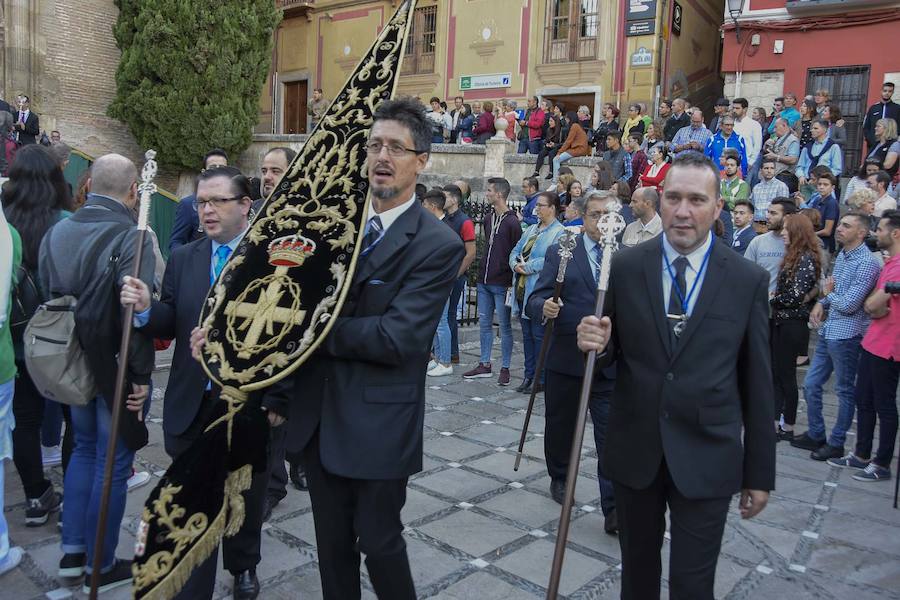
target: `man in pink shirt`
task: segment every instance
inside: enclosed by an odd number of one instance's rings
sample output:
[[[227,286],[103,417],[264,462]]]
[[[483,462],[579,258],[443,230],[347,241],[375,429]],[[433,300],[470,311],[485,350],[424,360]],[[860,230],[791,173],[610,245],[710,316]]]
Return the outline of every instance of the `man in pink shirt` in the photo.
[[[889,281],[896,287],[900,281],[900,210],[884,211],[876,231],[879,248],[889,254],[875,288],[866,301],[864,307],[872,321],[862,341],[857,376],[855,399],[858,412],[857,442],[855,450],[846,456],[828,461],[832,465],[860,469],[851,477],[860,481],[885,481],[891,478],[890,467],[898,425],[896,394],[900,372],[900,294],[885,287]],[[880,421],[879,446],[873,458],[871,456],[876,418]]]

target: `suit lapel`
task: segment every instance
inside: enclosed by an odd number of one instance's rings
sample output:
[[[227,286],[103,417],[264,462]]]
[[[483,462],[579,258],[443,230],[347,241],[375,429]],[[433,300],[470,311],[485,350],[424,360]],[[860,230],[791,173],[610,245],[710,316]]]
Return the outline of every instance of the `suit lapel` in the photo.
[[[681,351],[687,344],[690,338],[701,325],[703,317],[709,310],[718,291],[724,280],[727,269],[727,263],[730,252],[725,252],[724,247],[713,238],[714,246],[706,269],[706,273],[696,302],[684,332],[676,347],[672,357],[672,361],[676,360]]]
[[[670,356],[672,355],[668,322],[666,318],[666,311],[663,305],[662,270],[662,253],[661,243],[646,244],[643,268],[648,292],[647,296],[660,339]]]
[[[579,271],[585,282],[587,289],[592,290],[596,293],[597,283],[594,277],[593,271],[586,247],[584,239],[585,234],[581,234],[574,252],[576,258],[575,262],[578,267]]]
[[[212,254],[211,247],[212,241],[208,238],[201,243],[196,243],[193,253],[192,259],[190,262],[187,284],[188,293],[192,296],[191,301],[196,303],[201,307],[210,288],[209,282],[210,280],[211,260]],[[203,281],[208,284],[204,286],[190,283],[199,281]]]
[[[412,206],[401,214],[388,229],[382,238],[358,267],[357,271],[354,277],[354,285],[358,285],[365,281],[383,265],[399,252],[408,244],[409,240],[417,230],[420,214],[424,209],[415,201]],[[360,261],[361,257],[356,260]]]

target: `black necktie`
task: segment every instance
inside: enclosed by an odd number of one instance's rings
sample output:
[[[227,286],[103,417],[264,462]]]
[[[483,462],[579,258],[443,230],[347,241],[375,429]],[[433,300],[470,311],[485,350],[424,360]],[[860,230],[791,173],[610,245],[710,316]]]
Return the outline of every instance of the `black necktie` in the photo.
[[[682,315],[684,312],[682,302],[682,298],[687,296],[686,281],[685,275],[689,262],[684,256],[679,256],[672,264],[676,274],[675,279],[671,288],[668,309],[668,313],[672,315]],[[678,339],[673,330],[681,321],[674,319],[669,319],[670,330],[673,343]],[[677,290],[675,283],[677,282]]]

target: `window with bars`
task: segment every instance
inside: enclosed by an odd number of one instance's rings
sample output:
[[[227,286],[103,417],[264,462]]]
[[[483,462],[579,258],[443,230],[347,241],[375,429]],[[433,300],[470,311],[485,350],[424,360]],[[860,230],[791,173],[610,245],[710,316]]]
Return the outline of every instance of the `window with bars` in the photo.
[[[549,0],[548,5],[547,25],[545,30],[544,63],[568,62],[594,60],[597,52],[597,36],[599,24],[599,0]]]
[[[436,33],[437,6],[428,6],[415,9],[412,25],[409,30],[401,72],[403,75],[434,73],[435,61]]]
[[[844,174],[850,175],[861,162],[863,132],[862,125],[867,108],[866,104],[870,73],[869,65],[807,69],[807,94],[814,94],[816,90],[824,89],[829,91],[830,101],[837,104],[841,112],[848,139],[843,151],[844,167]]]

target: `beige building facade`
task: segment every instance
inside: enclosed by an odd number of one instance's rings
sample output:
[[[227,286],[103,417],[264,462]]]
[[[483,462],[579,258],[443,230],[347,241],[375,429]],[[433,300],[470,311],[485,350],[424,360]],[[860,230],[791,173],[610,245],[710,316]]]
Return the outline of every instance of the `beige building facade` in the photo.
[[[426,102],[432,95],[448,101],[460,94],[468,102],[506,98],[518,100],[520,107],[532,95],[552,98],[573,109],[586,104],[596,117],[605,101],[623,107],[632,101],[654,106],[659,97],[686,96],[695,104],[710,106],[722,91],[718,68],[721,44],[722,1],[713,0],[420,0],[405,53],[398,93],[419,96]],[[269,80],[260,102],[259,133],[303,133],[307,131],[306,104],[314,88],[321,87],[327,99],[333,97],[399,3],[395,0],[356,1],[340,0],[276,0],[285,16],[277,30]]]

